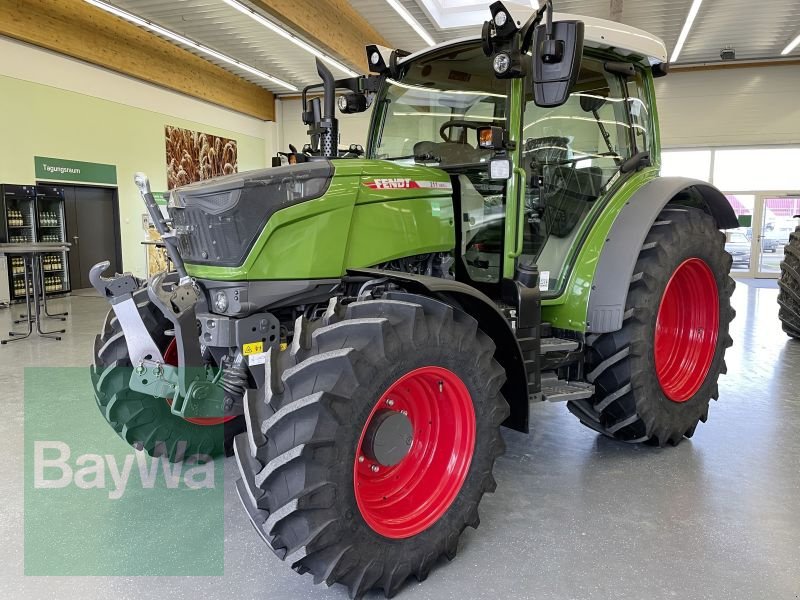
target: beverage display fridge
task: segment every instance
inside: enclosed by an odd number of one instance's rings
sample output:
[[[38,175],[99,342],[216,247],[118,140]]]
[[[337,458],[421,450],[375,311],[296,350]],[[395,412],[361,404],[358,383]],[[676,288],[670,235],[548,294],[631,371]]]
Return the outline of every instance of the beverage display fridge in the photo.
[[[63,189],[55,186],[39,185],[36,189],[36,241],[44,243],[66,242],[65,198]],[[59,251],[42,255],[43,289],[49,295],[66,293],[70,291],[68,253]]]
[[[26,185],[0,184],[1,203],[0,208],[0,243],[29,243],[37,240],[36,216],[37,212],[37,198],[35,185]],[[0,297],[3,301],[12,302],[24,300],[25,296],[25,271],[22,258],[8,256],[3,259],[3,264],[0,273],[2,280],[0,284]]]

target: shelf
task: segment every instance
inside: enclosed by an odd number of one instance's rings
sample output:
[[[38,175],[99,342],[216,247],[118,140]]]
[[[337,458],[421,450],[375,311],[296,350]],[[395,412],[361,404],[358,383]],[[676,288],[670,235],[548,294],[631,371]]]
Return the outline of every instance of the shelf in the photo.
[[[14,226],[8,225],[8,228],[11,229],[31,229],[32,227],[32,225]]]

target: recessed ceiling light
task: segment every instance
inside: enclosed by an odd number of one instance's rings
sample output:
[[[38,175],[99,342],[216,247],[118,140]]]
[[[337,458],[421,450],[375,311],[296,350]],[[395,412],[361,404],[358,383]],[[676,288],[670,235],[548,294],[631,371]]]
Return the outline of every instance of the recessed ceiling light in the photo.
[[[697,14],[702,3],[702,0],[694,0],[691,6],[685,22],[681,31],[670,61],[673,63],[677,61],[682,50]]]
[[[289,83],[249,65],[188,38],[138,16],[116,7],[101,0],[84,0],[88,3],[116,16],[192,48],[202,53],[233,66],[237,67],[259,77],[293,91],[298,91],[297,87]]]
[[[271,21],[259,13],[241,3],[236,0],[222,0],[228,5],[279,35],[283,37],[307,52],[319,58],[334,67],[342,71],[351,77],[357,77],[359,74],[354,71],[322,51],[287,31],[279,25]]]
[[[401,17],[425,42],[429,46],[434,46],[436,43],[427,31],[408,11],[398,0],[385,0]]]
[[[800,35],[798,35],[793,41],[789,43],[786,47],[781,53],[781,55],[787,55],[793,51],[800,43]]]

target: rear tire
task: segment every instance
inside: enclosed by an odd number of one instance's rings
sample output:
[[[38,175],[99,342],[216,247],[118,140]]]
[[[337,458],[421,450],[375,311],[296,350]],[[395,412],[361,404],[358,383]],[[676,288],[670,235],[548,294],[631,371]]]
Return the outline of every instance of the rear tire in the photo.
[[[244,416],[240,415],[224,424],[209,426],[195,425],[173,414],[164,398],[156,398],[130,390],[129,385],[132,368],[126,342],[120,325],[112,309],[107,315],[101,334],[96,337],[94,347],[94,363],[91,369],[91,378],[98,408],[103,416],[119,436],[134,448],[142,449],[152,456],[166,456],[171,463],[196,454],[204,454],[212,457],[232,453],[233,437],[245,429]],[[147,330],[163,353],[173,338],[166,336],[164,332],[173,327],[159,312],[149,299],[146,288],[141,288],[133,295]]]
[[[466,526],[478,527],[478,505],[485,492],[494,492],[493,464],[505,447],[498,429],[510,411],[500,392],[506,373],[493,358],[494,346],[472,317],[434,300],[400,293],[392,299],[356,302],[329,312],[320,324],[299,319],[291,350],[267,356],[267,384],[260,399],[246,398],[247,433],[237,437],[234,446],[242,478],[237,484],[239,495],[256,529],[277,556],[299,573],[312,573],[315,583],[342,583],[355,599],[374,588],[382,588],[388,598],[395,594],[411,574],[422,581],[441,554],[452,560],[456,554],[458,539]],[[422,501],[412,504],[420,511],[402,512],[403,491],[372,510],[362,509],[366,488],[360,486],[373,458],[362,462],[364,429],[377,408],[382,407],[394,385],[422,369],[445,369],[464,385],[474,414],[474,448],[450,503],[442,504],[443,512],[430,513]],[[412,450],[396,466],[397,470],[413,457],[421,438],[420,423],[444,424],[437,411],[447,412],[450,404],[433,394],[433,417],[414,422]],[[415,494],[435,505],[436,493],[414,487],[415,478],[407,480],[408,498]],[[396,467],[380,465],[376,478],[398,479]],[[422,480],[431,469],[423,460],[412,464]],[[384,520],[381,510],[396,507],[394,517]],[[414,527],[416,517],[430,517],[423,527]],[[454,446],[446,449],[456,461],[461,459]],[[450,392],[450,383],[439,383],[439,392]],[[445,481],[449,473],[442,471],[435,481]],[[395,525],[409,525],[402,533]]]
[[[790,234],[790,238],[784,249],[785,255],[784,260],[781,264],[781,277],[778,283],[780,289],[778,297],[779,308],[779,317],[782,323],[782,327],[785,333],[794,338],[800,339],[800,226],[794,233]]]
[[[730,322],[735,314],[729,302],[735,284],[729,275],[732,259],[724,249],[725,236],[717,229],[712,217],[700,210],[670,204],[662,211],[647,236],[639,255],[629,289],[622,329],[611,333],[591,335],[587,339],[587,379],[597,387],[592,399],[570,402],[567,407],[586,426],[612,438],[632,443],[647,442],[661,446],[679,443],[683,438],[692,436],[699,421],[706,422],[710,399],[718,399],[718,376],[726,372],[724,353],[732,343],[728,332]],[[657,328],[662,307],[674,309],[672,325],[690,323],[692,327],[675,347],[664,350]],[[694,285],[683,286],[685,302],[675,302],[675,292],[665,295],[675,274],[680,271],[692,284],[692,275],[703,278],[716,294],[718,303],[704,303],[703,299],[715,294],[690,293]],[[718,322],[715,340],[705,337],[705,346],[692,345],[691,337],[704,328],[691,319],[700,314]],[[686,305],[690,306],[689,312],[680,312]],[[691,359],[705,352],[704,358]]]

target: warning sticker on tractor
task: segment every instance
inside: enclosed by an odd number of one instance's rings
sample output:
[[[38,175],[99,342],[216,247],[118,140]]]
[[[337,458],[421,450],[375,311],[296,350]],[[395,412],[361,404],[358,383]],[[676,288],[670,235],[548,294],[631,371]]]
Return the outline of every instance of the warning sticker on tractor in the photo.
[[[243,345],[242,350],[242,354],[246,356],[262,353],[264,352],[264,346],[263,342],[257,342],[249,343]]]
[[[548,291],[549,287],[550,277],[550,271],[540,271],[539,287],[540,291]]]
[[[260,352],[262,353],[252,354],[248,356],[248,362],[249,366],[260,365],[265,364],[266,360],[267,352]]]

